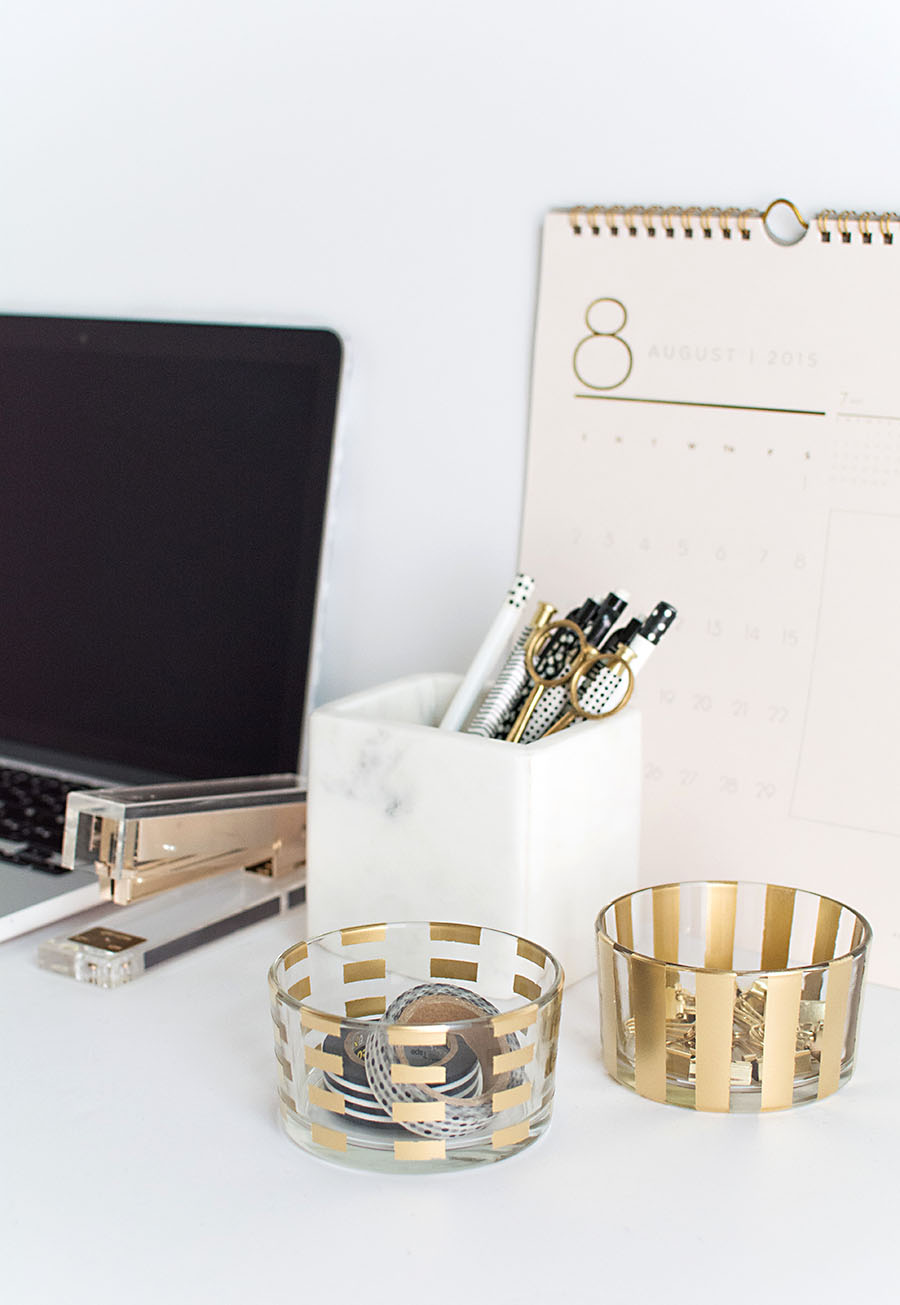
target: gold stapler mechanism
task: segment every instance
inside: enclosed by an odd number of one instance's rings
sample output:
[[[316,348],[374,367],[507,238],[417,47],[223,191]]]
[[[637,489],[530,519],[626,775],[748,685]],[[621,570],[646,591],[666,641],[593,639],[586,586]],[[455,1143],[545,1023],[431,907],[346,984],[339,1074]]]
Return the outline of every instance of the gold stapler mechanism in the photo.
[[[70,869],[94,869],[113,903],[127,904],[200,879],[236,870],[274,878],[294,874],[306,864],[306,792],[295,774],[279,774],[254,777],[78,791],[68,794],[61,863]]]

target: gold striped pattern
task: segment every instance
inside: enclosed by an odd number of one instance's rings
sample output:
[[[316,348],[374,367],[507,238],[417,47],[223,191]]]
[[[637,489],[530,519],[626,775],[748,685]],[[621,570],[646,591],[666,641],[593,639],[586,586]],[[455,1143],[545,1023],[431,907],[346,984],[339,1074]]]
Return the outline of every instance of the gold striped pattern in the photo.
[[[350,1018],[363,1018],[375,1015],[383,1015],[386,1009],[386,999],[384,995],[345,1000],[346,1015]]]
[[[763,1053],[761,1069],[761,1111],[786,1108],[792,1104],[795,1072],[795,1061],[802,979],[801,971],[768,975],[764,1028]],[[791,889],[791,914],[793,905],[793,893]]]
[[[340,1036],[341,1028],[339,1021],[303,1007],[300,1014],[301,1026],[305,1029],[321,1032],[327,1035]]]
[[[839,1086],[844,1047],[844,1037],[853,960],[849,955],[829,964],[826,992],[824,1023],[822,1033],[820,1062],[817,1094],[820,1099],[834,1092]]]
[[[522,975],[516,974],[513,984],[513,989],[516,994],[532,1001],[536,1000],[541,994],[541,989],[540,985]]]
[[[633,933],[632,898],[629,896],[618,900],[615,904],[616,934],[616,941],[623,947],[632,950],[634,946]]]
[[[414,1141],[396,1140],[394,1144],[394,1156],[397,1160],[418,1162],[444,1159],[446,1155],[446,1145],[444,1139]]]
[[[289,969],[295,964],[308,958],[308,947],[307,942],[303,941],[290,948],[284,955],[283,964],[285,970]]]
[[[343,968],[344,984],[354,983],[372,979],[384,979],[386,972],[386,963],[384,958],[345,963]]]
[[[813,965],[833,960],[842,906],[839,902],[827,898],[821,898],[819,906],[815,939],[812,958]]]
[[[820,964],[833,959],[842,906],[829,898],[822,898],[819,905],[815,938],[811,964]],[[803,992],[804,999],[817,1001],[821,995],[824,971],[817,971],[806,976]]]
[[[761,970],[783,970],[788,964],[795,898],[795,889],[769,885],[766,892],[765,917],[761,961]]]
[[[302,1000],[309,997],[311,989],[311,980],[308,975],[291,986],[287,990],[289,995],[296,1000]]]
[[[433,1046],[446,1045],[448,1029],[435,1026],[411,1026],[391,1025],[388,1029],[388,1041],[391,1046]]]
[[[534,1004],[493,1017],[491,1022],[495,1036],[500,1037],[514,1032],[523,1031],[530,1027],[535,1022],[537,1015],[537,1008]]]
[[[659,961],[676,964],[678,960],[679,927],[680,919],[680,890],[678,885],[667,885],[652,888],[654,953],[654,957]]]
[[[737,904],[737,883],[711,883],[708,887],[705,959],[704,963],[707,970],[728,971],[732,968]]]
[[[421,1102],[393,1102],[392,1107],[392,1119],[397,1123],[418,1122],[444,1122],[446,1118],[446,1104],[442,1102],[425,1103]]]
[[[326,1127],[313,1122],[311,1131],[313,1143],[326,1148],[337,1151],[347,1151],[347,1134]]]
[[[632,1083],[630,1072],[624,1078],[619,1056],[625,1055],[637,1094],[661,1102],[684,1099],[684,1087],[693,1080],[695,1109],[728,1113],[737,1087],[757,1090],[755,1061],[759,1060],[759,1105],[765,1112],[791,1107],[799,1089],[806,1100],[818,1068],[817,1094],[821,1099],[837,1090],[856,1023],[861,974],[854,955],[867,937],[865,921],[837,902],[821,896],[811,904],[817,912],[813,945],[806,915],[796,916],[797,889],[765,885],[758,977],[743,995],[734,966],[739,884],[715,880],[702,885],[661,885],[615,901],[601,913],[596,929],[603,1064],[612,1078]],[[690,926],[696,919],[695,903],[705,900],[705,915],[697,921],[705,931],[703,967],[679,963],[680,897],[691,892]],[[634,952],[634,897],[639,898],[640,945],[647,948],[647,925],[652,923],[653,957]],[[812,1054],[808,1046],[818,1020],[822,1020]],[[609,942],[614,912],[617,944]],[[693,1014],[693,1039],[683,1038]],[[648,922],[641,902],[653,908]],[[617,962],[616,951],[632,951]],[[627,979],[617,965],[628,965]],[[741,1039],[735,1051],[735,1028]],[[846,946],[852,923],[852,942]]]
[[[601,940],[598,945],[598,973],[600,996],[601,1034],[603,1063],[606,1070],[613,1078],[618,1078],[618,1040],[617,997],[614,967],[615,963],[615,956],[612,946]]]
[[[529,1120],[524,1120],[519,1123],[500,1129],[495,1130],[492,1135],[492,1149],[499,1149],[516,1144],[525,1140],[530,1136]]]
[[[309,1103],[311,1107],[317,1107],[334,1113],[345,1114],[345,1100],[343,1095],[316,1087],[311,1085],[308,1090]]]
[[[532,943],[525,939],[519,938],[517,948],[517,955],[521,958],[531,962],[542,970],[547,961],[547,954],[544,949]]]
[[[733,1024],[736,981],[732,973],[708,973],[698,972],[696,976],[696,1045],[695,1060],[696,1080],[695,1105],[698,1110],[727,1112],[730,1107],[730,1084],[733,1038]]]
[[[481,941],[481,928],[476,926],[464,925],[445,922],[431,922],[430,927],[430,937],[432,941],[452,941],[472,945],[479,945]]]
[[[629,959],[632,997],[635,1025],[635,1090],[641,1095],[660,1102],[666,1101],[666,1065],[665,1010],[666,970],[662,965],[633,954]]]
[[[534,1044],[530,1043],[518,1049],[494,1055],[492,1062],[492,1071],[495,1076],[523,1067],[533,1061],[534,1051]]]
[[[384,940],[386,935],[386,924],[382,923],[363,926],[352,927],[341,930],[341,940],[343,946],[354,945]]]
[[[391,1081],[400,1084],[441,1085],[446,1083],[446,1070],[444,1066],[416,1066],[394,1063],[391,1067]]]
[[[530,1099],[532,1091],[532,1084],[527,1081],[519,1086],[492,1093],[492,1113],[498,1113],[504,1110],[526,1102]]]
[[[276,1033],[282,1042],[287,1042],[288,1037],[287,1028],[276,1015],[273,1009],[272,1018]]]
[[[341,1056],[324,1052],[320,1047],[313,1047],[307,1046],[304,1050],[305,1065],[310,1068],[318,1068],[334,1074],[341,1074],[343,1070],[343,1061]]]
[[[293,1081],[293,1077],[291,1063],[281,1054],[276,1049],[276,1059],[286,1080]]]
[[[430,963],[430,974],[432,978],[444,978],[473,981],[477,980],[478,974],[478,962],[465,961],[442,957],[433,957]]]

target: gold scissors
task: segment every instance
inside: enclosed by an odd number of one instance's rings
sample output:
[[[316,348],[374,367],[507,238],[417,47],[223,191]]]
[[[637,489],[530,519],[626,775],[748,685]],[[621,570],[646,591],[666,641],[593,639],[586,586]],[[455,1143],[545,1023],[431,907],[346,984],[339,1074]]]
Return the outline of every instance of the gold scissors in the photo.
[[[585,719],[604,719],[621,710],[629,701],[634,689],[634,675],[625,655],[629,650],[622,646],[612,653],[604,653],[587,641],[583,629],[571,619],[563,618],[534,629],[525,644],[524,659],[533,687],[507,737],[508,741],[516,742],[520,740],[543,693],[550,688],[567,686],[570,703],[569,710],[540,737],[545,737],[567,727],[578,717]],[[579,691],[586,676],[598,664],[612,668],[621,665],[627,677],[626,691],[611,709],[595,713],[581,705]],[[559,643],[559,633],[570,632],[571,657],[556,676],[544,676],[535,664],[546,652],[551,641]]]

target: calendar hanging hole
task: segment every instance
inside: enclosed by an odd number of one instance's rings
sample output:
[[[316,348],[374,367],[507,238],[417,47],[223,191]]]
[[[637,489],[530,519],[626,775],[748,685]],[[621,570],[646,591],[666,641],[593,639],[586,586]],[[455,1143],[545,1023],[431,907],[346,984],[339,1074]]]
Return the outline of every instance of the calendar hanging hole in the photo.
[[[809,224],[792,202],[784,197],[771,202],[762,217],[763,226],[767,234],[774,243],[784,246],[791,246],[802,240],[809,228]]]

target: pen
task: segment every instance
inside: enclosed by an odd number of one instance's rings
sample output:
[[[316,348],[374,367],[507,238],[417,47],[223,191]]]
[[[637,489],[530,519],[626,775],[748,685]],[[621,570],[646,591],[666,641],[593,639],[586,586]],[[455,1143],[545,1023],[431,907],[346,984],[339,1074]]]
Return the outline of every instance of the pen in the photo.
[[[566,685],[560,685],[546,690],[538,702],[521,738],[522,743],[530,743],[543,736],[564,713],[568,704],[568,689]],[[602,642],[616,619],[621,615],[627,605],[628,591],[621,589],[610,591],[602,602],[593,604],[595,610],[589,612],[583,626],[587,643],[595,647],[602,646]],[[551,678],[562,668],[561,664],[558,669],[547,670],[547,678]],[[569,633],[569,642],[574,641],[574,636]]]
[[[518,713],[518,703],[530,682],[524,661],[524,648],[528,638],[534,629],[541,627],[551,619],[556,610],[552,605],[544,603],[539,605],[535,618],[523,631],[513,647],[502,669],[484,698],[471,722],[466,728],[467,732],[485,737],[504,736]]]
[[[611,636],[602,651],[618,652],[619,648],[623,649],[622,661],[627,661],[634,676],[644,666],[661,639],[670,627],[678,612],[673,606],[663,601],[659,603],[637,629],[630,631],[633,622]],[[608,711],[623,694],[626,686],[619,666],[603,666],[596,674],[587,680],[579,703],[586,711],[596,714]],[[617,638],[618,643],[611,647]]]
[[[646,618],[642,614],[630,619],[624,626],[612,631],[601,646],[601,651],[607,653],[615,651],[621,643],[629,647],[635,637],[639,633]]]
[[[520,617],[521,610],[534,588],[534,579],[524,573],[518,573],[506,597],[440,722],[440,729],[461,730],[483,690],[485,684],[511,638]]]

